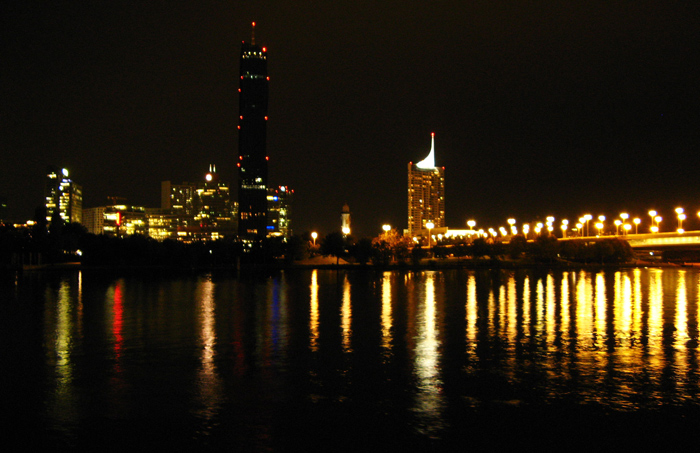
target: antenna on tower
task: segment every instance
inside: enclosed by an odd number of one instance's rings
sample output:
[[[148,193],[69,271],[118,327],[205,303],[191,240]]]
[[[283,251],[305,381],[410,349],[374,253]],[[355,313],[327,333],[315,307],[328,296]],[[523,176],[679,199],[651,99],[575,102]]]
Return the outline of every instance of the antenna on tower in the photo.
[[[252,27],[251,40],[251,44],[254,45],[255,45],[255,22],[252,22]]]

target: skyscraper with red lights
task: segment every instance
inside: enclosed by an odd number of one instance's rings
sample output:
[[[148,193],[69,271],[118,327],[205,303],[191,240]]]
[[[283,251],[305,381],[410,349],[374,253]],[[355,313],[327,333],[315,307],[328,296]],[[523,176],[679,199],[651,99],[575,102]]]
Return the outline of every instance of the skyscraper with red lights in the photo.
[[[239,236],[262,237],[266,236],[267,218],[267,179],[266,130],[268,103],[267,49],[255,44],[254,30],[255,24],[253,22],[253,32],[250,43],[243,41],[240,58],[239,113],[239,158],[238,162],[239,174],[238,194],[239,206]]]

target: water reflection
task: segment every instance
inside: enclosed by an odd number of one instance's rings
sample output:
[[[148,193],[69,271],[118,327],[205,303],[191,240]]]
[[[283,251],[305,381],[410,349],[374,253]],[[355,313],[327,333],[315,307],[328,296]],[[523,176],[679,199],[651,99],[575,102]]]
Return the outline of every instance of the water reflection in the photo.
[[[302,410],[317,411],[315,421],[331,419],[320,431],[353,418],[405,427],[425,436],[436,437],[460,424],[460,416],[495,407],[602,407],[604,411],[699,406],[698,307],[700,300],[700,272],[692,269],[607,269],[603,271],[466,270],[411,272],[353,272],[317,270],[282,273],[263,279],[195,277],[150,280],[138,277],[97,280],[83,273],[46,284],[38,336],[47,386],[39,390],[45,418],[78,431],[82,419],[127,420],[143,408],[158,416],[185,413],[177,422],[183,427],[196,418],[198,434],[211,435],[225,431],[237,438],[256,435],[253,448],[274,445],[275,434],[294,432],[288,419]],[[20,288],[16,294],[32,294]]]
[[[441,392],[442,380],[439,366],[440,354],[439,347],[436,292],[436,272],[429,272],[424,275],[424,280],[417,285],[415,290],[419,292],[419,302],[416,322],[417,328],[417,338],[415,347],[414,368],[417,377],[415,409],[421,421],[420,429],[429,435],[444,428],[442,418],[443,400]]]
[[[200,327],[199,337],[200,349],[200,368],[197,380],[197,393],[199,408],[198,412],[201,417],[208,421],[212,420],[219,411],[221,401],[222,385],[215,365],[216,345],[217,341],[215,307],[215,285],[210,278],[204,278],[198,282],[196,293],[198,308],[197,316]]]

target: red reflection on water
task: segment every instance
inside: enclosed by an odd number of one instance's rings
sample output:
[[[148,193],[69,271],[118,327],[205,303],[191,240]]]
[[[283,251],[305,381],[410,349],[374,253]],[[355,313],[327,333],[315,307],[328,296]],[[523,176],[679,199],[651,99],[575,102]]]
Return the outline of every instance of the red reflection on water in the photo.
[[[116,286],[114,291],[113,316],[112,332],[114,336],[115,342],[114,341],[115,358],[117,361],[117,369],[119,360],[123,349],[123,338],[122,334],[123,326],[123,298],[122,287],[121,283]]]

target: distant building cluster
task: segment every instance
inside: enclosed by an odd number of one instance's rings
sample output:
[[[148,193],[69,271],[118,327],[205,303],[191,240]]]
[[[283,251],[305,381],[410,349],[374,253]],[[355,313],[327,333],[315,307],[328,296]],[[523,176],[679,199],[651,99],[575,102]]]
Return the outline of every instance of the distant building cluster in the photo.
[[[128,205],[124,199],[112,198],[107,205],[82,209],[82,188],[68,178],[68,171],[50,167],[47,173],[45,195],[46,220],[49,224],[59,216],[62,222],[81,222],[90,233],[118,237],[139,234],[159,240],[173,239],[186,242],[215,240],[236,237],[246,240],[268,236],[288,238],[292,235],[292,204],[294,191],[286,186],[270,187],[268,183],[268,158],[266,154],[266,135],[268,99],[267,49],[255,44],[253,23],[253,34],[250,43],[243,42],[240,57],[239,112],[238,202],[232,201],[230,185],[220,180],[215,165],[211,165],[202,182],[176,184],[166,180],[161,183],[161,205],[158,209]],[[6,215],[2,206],[0,216]]]

